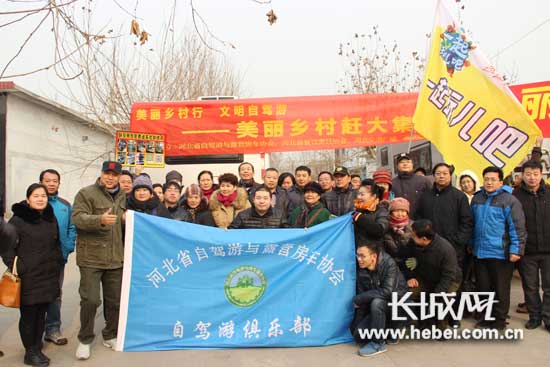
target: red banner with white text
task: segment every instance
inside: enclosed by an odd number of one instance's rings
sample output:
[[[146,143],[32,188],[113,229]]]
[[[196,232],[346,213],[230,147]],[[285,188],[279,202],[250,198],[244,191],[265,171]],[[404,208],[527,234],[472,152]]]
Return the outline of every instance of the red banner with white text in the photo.
[[[394,93],[373,95],[341,95],[306,97],[292,97],[203,101],[163,102],[140,102],[133,105],[131,115],[131,131],[159,134],[166,134],[166,156],[260,153],[288,151],[332,149],[363,146],[382,145],[405,142],[411,138],[412,118],[416,105],[418,93]],[[550,137],[550,81],[509,86],[531,117],[541,129],[544,137]],[[423,139],[419,134],[413,133],[413,140]]]
[[[131,131],[135,131],[166,135],[166,156],[259,153],[287,151],[332,149],[397,143],[410,140],[412,131],[412,116],[416,105],[417,93],[358,95],[342,95],[307,97],[298,97],[201,101],[134,103],[131,114]],[[413,134],[413,140],[423,139],[419,134]]]
[[[534,120],[542,131],[543,137],[550,138],[550,81],[541,82],[517,85],[510,86],[511,89],[532,119]]]

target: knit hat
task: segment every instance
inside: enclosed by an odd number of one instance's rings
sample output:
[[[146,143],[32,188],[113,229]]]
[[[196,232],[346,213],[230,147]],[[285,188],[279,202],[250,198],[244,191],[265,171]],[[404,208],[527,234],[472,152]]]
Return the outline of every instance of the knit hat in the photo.
[[[390,185],[391,187],[392,181],[391,173],[387,170],[382,169],[375,171],[373,174],[373,179],[375,183],[386,183]]]
[[[394,198],[390,203],[389,208],[390,214],[392,211],[399,210],[403,210],[407,211],[408,214],[410,210],[410,204],[408,200],[404,198],[398,197],[399,198]]]
[[[318,193],[320,195],[324,194],[323,193],[323,190],[320,185],[319,183],[312,181],[305,185],[304,189],[304,193],[310,191]]]
[[[171,171],[167,173],[165,178],[167,183],[173,180],[179,182],[177,183],[181,183],[183,178],[181,174],[178,172],[174,170]]]
[[[152,194],[153,192],[153,188],[151,179],[147,176],[143,175],[139,175],[134,179],[132,188],[132,192],[139,188],[147,188]]]
[[[192,184],[186,188],[185,191],[185,196],[188,197],[192,195],[200,195],[198,196],[202,198],[203,196],[202,190],[200,188],[197,184]]]

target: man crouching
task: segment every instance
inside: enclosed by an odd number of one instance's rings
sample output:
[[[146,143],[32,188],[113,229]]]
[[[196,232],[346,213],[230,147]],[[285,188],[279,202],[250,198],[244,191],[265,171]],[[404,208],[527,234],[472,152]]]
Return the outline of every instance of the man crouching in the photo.
[[[391,320],[391,310],[388,306],[394,292],[398,293],[400,299],[407,291],[407,286],[404,278],[393,258],[383,251],[380,244],[374,242],[360,244],[357,248],[356,253],[358,264],[357,274],[356,295],[353,299],[353,304],[356,310],[350,329],[355,339],[360,344],[359,355],[364,356],[370,356],[385,352],[388,344],[395,344],[399,341],[395,339],[384,340],[383,335],[376,335],[376,333],[383,333],[388,328],[394,327],[398,329],[399,325],[394,325]],[[369,331],[375,335],[368,335]]]

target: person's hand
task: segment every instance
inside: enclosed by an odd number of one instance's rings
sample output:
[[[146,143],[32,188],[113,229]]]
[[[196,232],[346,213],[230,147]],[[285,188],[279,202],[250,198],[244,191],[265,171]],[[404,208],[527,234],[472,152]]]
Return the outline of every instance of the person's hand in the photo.
[[[357,304],[353,303],[354,308],[359,308],[359,306]]]
[[[136,177],[140,175],[144,170],[144,165],[136,165],[135,168],[135,175]]]
[[[413,257],[406,259],[405,264],[408,269],[412,271],[417,267],[417,259]]]
[[[521,258],[521,256],[514,254],[510,254],[509,258],[510,262],[516,262],[520,260]]]
[[[543,138],[542,136],[538,136],[536,137],[535,146],[537,147],[541,147],[543,142]]]
[[[419,287],[419,283],[418,283],[417,279],[413,278],[407,281],[407,284],[409,288],[415,288]]]
[[[110,208],[102,215],[101,216],[101,224],[104,225],[113,225],[116,223],[117,219],[117,215],[111,214],[112,210],[112,208]]]
[[[125,222],[126,218],[126,212],[123,212],[121,217],[123,222]]]

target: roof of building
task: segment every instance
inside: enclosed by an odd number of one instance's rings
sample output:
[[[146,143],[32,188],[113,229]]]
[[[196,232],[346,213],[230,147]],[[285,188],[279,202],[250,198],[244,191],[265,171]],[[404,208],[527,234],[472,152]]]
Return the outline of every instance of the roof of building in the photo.
[[[93,129],[97,129],[114,137],[116,131],[115,127],[105,123],[94,121],[75,111],[63,105],[38,95],[23,88],[10,81],[4,81],[0,83],[0,93],[4,93],[13,94],[23,99],[41,106],[52,111],[68,118],[76,121]]]

